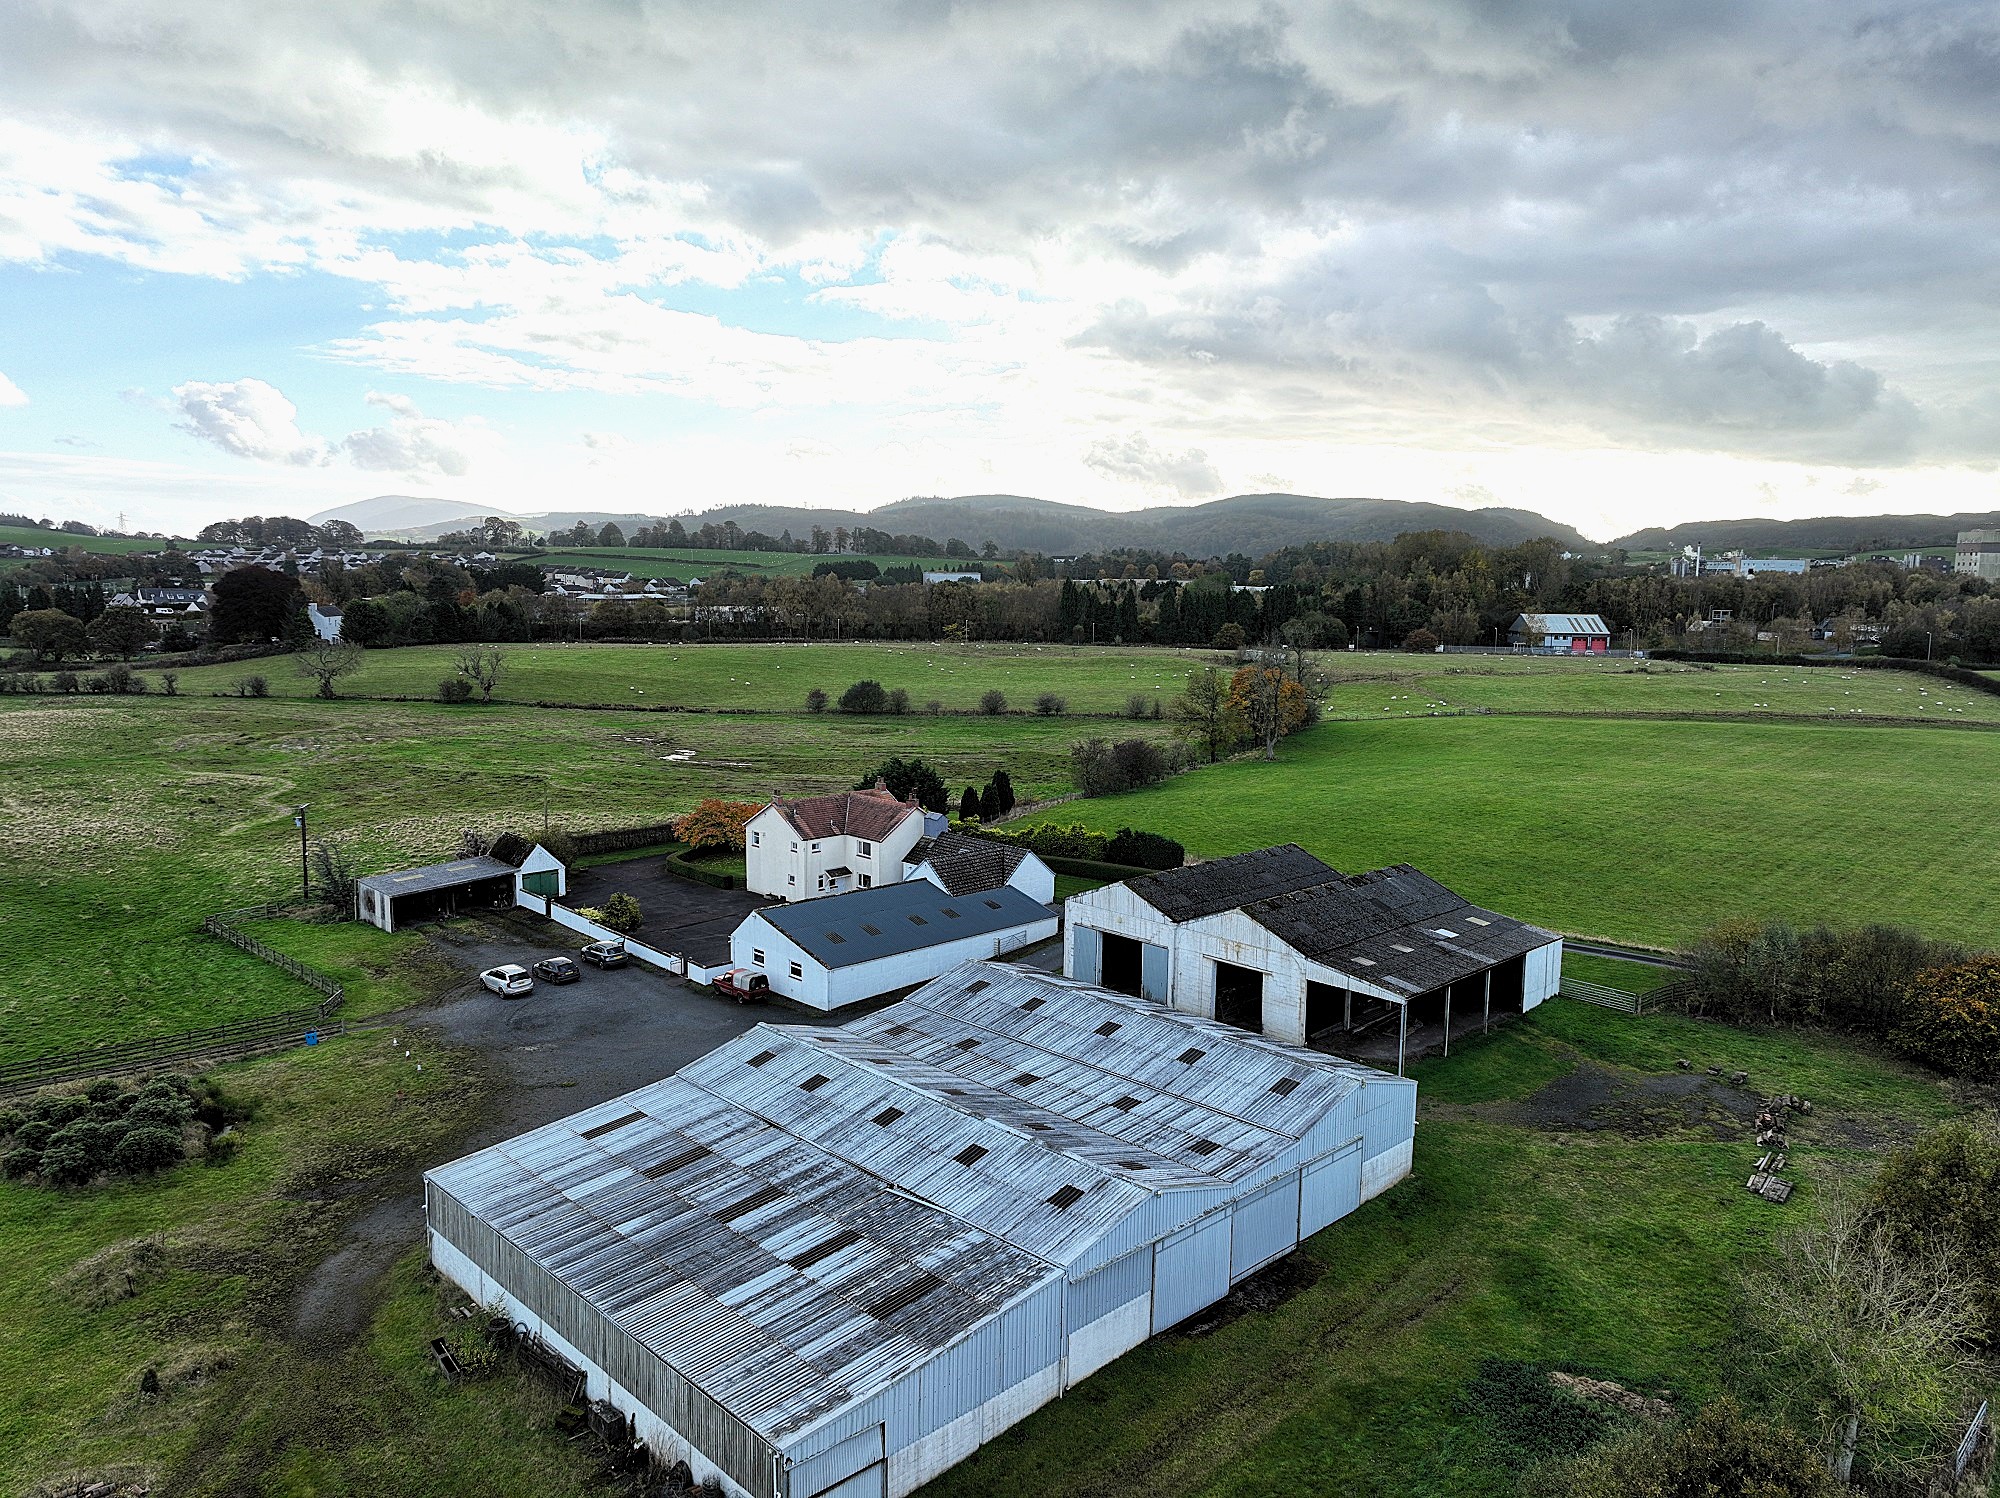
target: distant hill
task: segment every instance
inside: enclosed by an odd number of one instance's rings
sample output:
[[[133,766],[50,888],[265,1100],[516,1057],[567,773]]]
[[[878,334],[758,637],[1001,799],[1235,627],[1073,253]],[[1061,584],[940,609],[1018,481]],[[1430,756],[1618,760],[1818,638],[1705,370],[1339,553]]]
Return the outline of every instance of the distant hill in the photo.
[[[1131,512],[1114,512],[1011,494],[901,499],[871,511],[764,505],[726,505],[679,518],[687,529],[733,521],[743,529],[805,537],[815,525],[829,530],[862,526],[979,546],[990,539],[1004,551],[1029,550],[1061,555],[1130,547],[1185,551],[1192,555],[1262,554],[1281,547],[1317,541],[1388,541],[1405,532],[1436,529],[1459,530],[1496,546],[1551,536],[1576,551],[1597,551],[1599,547],[1572,528],[1530,511],[1500,508],[1466,510],[1440,504],[1364,498],[1330,498],[1285,494],[1240,495],[1193,506],[1163,506]],[[535,533],[614,521],[626,533],[665,516],[591,510],[520,514],[446,500],[391,495],[365,500],[309,517],[314,523],[343,518],[372,536],[425,541],[487,515],[516,519]]]
[[[1533,512],[1503,508],[1468,510],[1437,504],[1363,498],[1337,499],[1285,494],[1241,495],[1192,506],[1164,506],[1130,512],[1112,512],[1012,494],[904,499],[866,513],[771,506],[723,506],[682,520],[687,528],[733,520],[742,528],[804,535],[815,524],[825,527],[864,525],[891,532],[961,540],[976,547],[991,539],[1003,550],[1028,549],[1056,555],[1128,547],[1179,549],[1198,556],[1240,553],[1253,556],[1284,546],[1316,541],[1385,541],[1412,530],[1445,529],[1463,531],[1491,544],[1509,545],[1540,537],[1554,537],[1579,552],[1600,549],[1577,531]]]
[[[1685,545],[1698,545],[1710,552],[1735,549],[1771,557],[1806,551],[1870,552],[1954,545],[1960,530],[2000,528],[2000,512],[1949,515],[1832,516],[1793,520],[1748,519],[1690,522],[1672,527],[1649,527],[1619,539],[1611,544],[1629,551],[1678,550]]]

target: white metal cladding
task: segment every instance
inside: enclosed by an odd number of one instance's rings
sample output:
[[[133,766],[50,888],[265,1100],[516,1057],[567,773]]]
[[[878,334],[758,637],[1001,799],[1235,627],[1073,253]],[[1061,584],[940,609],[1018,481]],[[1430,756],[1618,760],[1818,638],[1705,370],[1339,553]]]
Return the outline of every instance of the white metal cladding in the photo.
[[[1169,950],[1164,946],[1152,943],[1141,943],[1141,991],[1145,998],[1163,1004],[1168,1001],[1170,988]]]
[[[1101,975],[1101,935],[1099,931],[1087,925],[1075,924],[1071,926],[1072,954],[1068,969],[1085,982],[1096,983]]]
[[[1240,1279],[1293,1248],[1299,1240],[1300,1183],[1298,1173],[1291,1173],[1265,1187],[1256,1194],[1236,1202],[1231,1213],[1231,1280]]]
[[[1066,1329],[1072,1333],[1150,1292],[1153,1272],[1153,1255],[1150,1247],[1130,1254],[1098,1269],[1071,1284],[1068,1290],[1066,1313]]]
[[[1061,1391],[1068,1333],[1149,1298],[1153,1326],[1172,1325],[1227,1292],[1238,1213],[1244,1265],[1284,1251],[1297,1231],[1299,1166],[1352,1144],[1374,1119],[1385,1149],[1407,1148],[1414,1084],[1067,979],[995,963],[967,963],[898,1004],[843,1028],[758,1026],[666,1080],[430,1173],[435,1236],[508,1291],[743,1486],[772,1498],[807,1498],[880,1431],[891,1488],[950,1463],[996,1429]],[[1144,1334],[1141,1312],[1090,1365]]]
[[[1309,1163],[1301,1172],[1299,1206],[1298,1236],[1303,1240],[1360,1206],[1362,1183],[1363,1147],[1358,1141],[1347,1150]]]
[[[884,1498],[887,1490],[887,1471],[885,1463],[878,1462],[829,1487],[817,1490],[793,1489],[804,1498]]]
[[[884,1427],[876,1422],[817,1455],[795,1464],[789,1475],[788,1491],[797,1498],[810,1498],[868,1466],[880,1464],[886,1456]]]
[[[1220,1211],[1193,1223],[1159,1244],[1154,1252],[1152,1330],[1157,1333],[1174,1325],[1226,1294],[1230,1283],[1230,1214]]]

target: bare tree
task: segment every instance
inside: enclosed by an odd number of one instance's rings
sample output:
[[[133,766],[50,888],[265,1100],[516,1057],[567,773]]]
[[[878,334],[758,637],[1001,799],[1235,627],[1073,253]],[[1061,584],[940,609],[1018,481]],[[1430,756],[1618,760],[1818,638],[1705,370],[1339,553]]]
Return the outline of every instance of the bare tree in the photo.
[[[317,681],[316,695],[327,700],[337,696],[332,686],[335,681],[360,669],[364,653],[362,647],[351,642],[318,638],[296,650],[294,657],[296,671],[300,676]]]
[[[1854,1196],[1838,1192],[1829,1199],[1823,1219],[1798,1226],[1781,1238],[1777,1260],[1747,1282],[1749,1302],[1802,1428],[1820,1428],[1831,1475],[1847,1483],[1859,1451],[1879,1470],[1910,1470],[1934,1436],[1948,1426],[1978,1365],[1968,1349],[1979,1324],[1969,1284],[1945,1251],[1927,1246],[1900,1254],[1882,1220]]]
[[[454,658],[454,668],[458,675],[465,678],[479,688],[484,702],[490,702],[492,693],[501,678],[505,662],[505,653],[499,646],[471,644],[460,648]]]

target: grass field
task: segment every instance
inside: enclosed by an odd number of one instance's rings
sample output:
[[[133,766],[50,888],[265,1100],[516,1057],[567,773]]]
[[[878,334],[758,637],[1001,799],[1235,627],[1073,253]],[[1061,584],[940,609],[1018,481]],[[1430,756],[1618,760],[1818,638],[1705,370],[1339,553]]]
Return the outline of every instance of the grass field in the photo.
[[[844,787],[888,757],[921,751],[956,788],[1006,767],[1027,796],[1065,790],[1070,726],[1038,719],[941,718],[915,730],[914,720],[720,717],[556,712],[497,706],[470,711],[436,705],[180,697],[6,700],[0,711],[0,888],[10,938],[6,978],[0,985],[0,1060],[205,1025],[300,1005],[307,993],[274,969],[200,932],[206,913],[292,895],[299,876],[291,807],[308,802],[311,830],[344,846],[364,872],[451,857],[464,828],[540,830],[545,790],[554,824],[579,830],[656,822],[710,795],[763,799],[777,786],[798,790]],[[369,1009],[393,1007],[410,973],[404,959],[414,940],[349,926],[280,929],[278,945],[354,979],[357,1002]]]
[[[1989,733],[1894,727],[1496,717],[1324,724],[1282,744],[1276,762],[1243,759],[1181,777],[1156,790],[1061,805],[1040,818],[1108,830],[1135,825],[1176,838],[1203,857],[1295,840],[1345,872],[1410,861],[1477,902],[1562,931],[1649,944],[1682,943],[1720,919],[1742,916],[1845,923],[1887,919],[1973,942],[1989,941],[2000,920],[1991,838],[1971,833],[2000,821],[2000,739]]]
[[[987,688],[1001,689],[1014,712],[1029,712],[1037,695],[1053,690],[1077,713],[1120,713],[1134,693],[1167,703],[1182,690],[1192,670],[1233,664],[1225,653],[1194,649],[860,643],[795,645],[519,645],[507,647],[507,668],[496,697],[507,701],[695,707],[802,712],[806,691],[816,686],[833,696],[863,677],[906,689],[917,708],[934,699],[951,711],[973,711]],[[1334,681],[1325,706],[1329,717],[1366,720],[1480,713],[1559,713],[1649,716],[1853,717],[2000,724],[2000,697],[1904,672],[1727,667],[1531,659],[1505,656],[1426,656],[1354,652],[1328,655],[1323,663]],[[427,646],[375,652],[339,689],[352,695],[429,696],[452,670],[453,646]],[[257,670],[279,695],[309,696],[315,687],[279,660],[182,671],[182,692],[217,692]]]
[[[51,547],[59,549],[80,546],[88,552],[109,555],[125,555],[161,550],[166,543],[147,539],[95,537],[38,528],[0,525],[0,543],[31,547]]]

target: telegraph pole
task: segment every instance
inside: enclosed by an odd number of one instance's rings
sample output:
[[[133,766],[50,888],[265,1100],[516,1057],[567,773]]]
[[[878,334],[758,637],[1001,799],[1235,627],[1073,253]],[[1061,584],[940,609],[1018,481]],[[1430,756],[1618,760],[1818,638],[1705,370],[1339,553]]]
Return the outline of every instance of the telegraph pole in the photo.
[[[294,821],[299,833],[302,891],[302,899],[310,901],[308,856],[307,851],[307,804],[301,804],[296,808]]]

